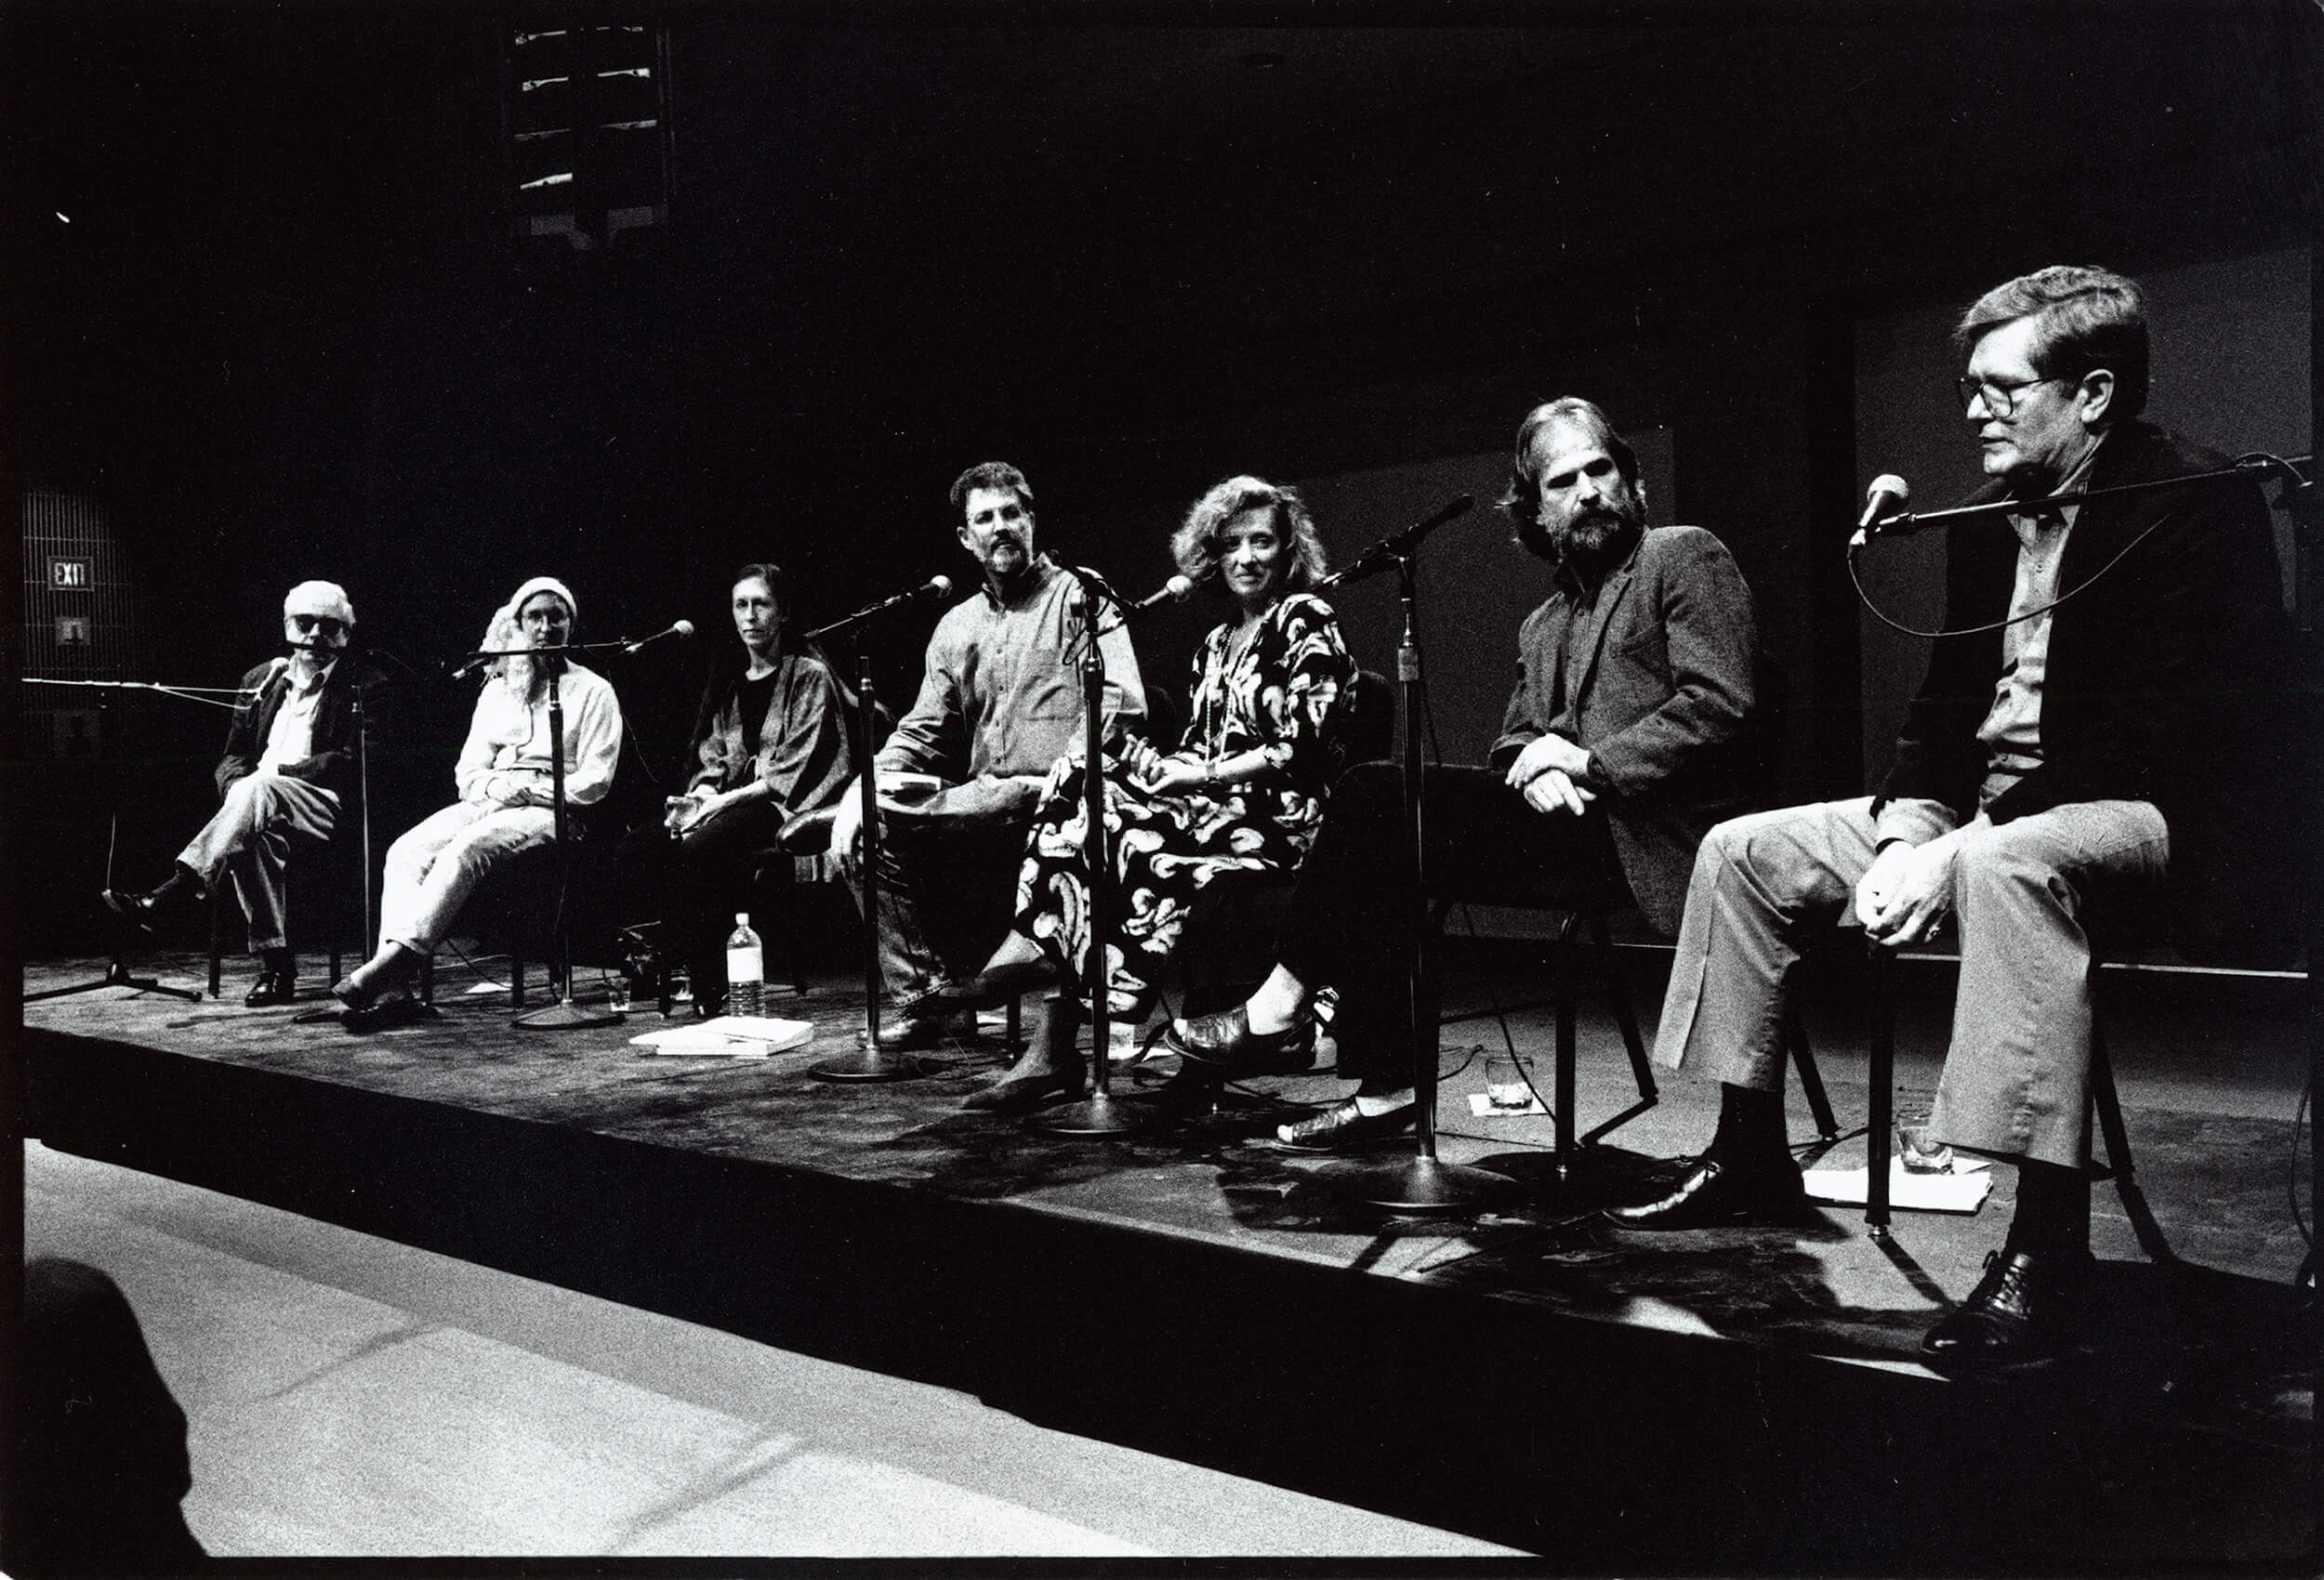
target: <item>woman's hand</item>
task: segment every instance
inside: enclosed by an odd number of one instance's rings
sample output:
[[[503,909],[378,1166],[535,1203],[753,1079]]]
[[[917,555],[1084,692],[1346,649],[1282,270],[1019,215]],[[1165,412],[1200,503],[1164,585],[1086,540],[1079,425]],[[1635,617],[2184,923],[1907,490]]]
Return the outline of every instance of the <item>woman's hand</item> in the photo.
[[[1150,793],[1166,794],[1202,787],[1213,782],[1212,770],[1208,765],[1175,757],[1157,759],[1152,770],[1143,776],[1142,784]]]

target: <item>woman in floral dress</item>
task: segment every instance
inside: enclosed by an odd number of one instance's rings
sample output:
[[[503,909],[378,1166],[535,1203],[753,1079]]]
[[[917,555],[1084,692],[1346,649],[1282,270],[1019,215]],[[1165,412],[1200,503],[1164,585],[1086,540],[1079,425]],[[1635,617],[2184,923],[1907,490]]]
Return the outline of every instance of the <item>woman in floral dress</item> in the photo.
[[[1242,475],[1215,485],[1194,506],[1171,544],[1181,573],[1197,583],[1215,572],[1238,608],[1236,617],[1211,630],[1195,657],[1190,725],[1177,749],[1166,755],[1134,741],[1103,764],[1107,830],[1118,879],[1112,909],[1116,935],[1104,948],[1110,1017],[1142,1020],[1200,889],[1296,866],[1314,839],[1327,788],[1341,769],[1356,675],[1330,606],[1305,589],[1324,575],[1326,557],[1304,503],[1294,490]],[[1083,761],[1069,755],[1051,770],[1021,872],[1014,929],[975,981],[942,992],[953,1003],[992,1003],[1060,973],[1085,983],[1091,968]],[[1077,1090],[1082,1075],[1072,1047],[1036,1045],[997,1084],[970,1099],[971,1107],[1011,1109]]]

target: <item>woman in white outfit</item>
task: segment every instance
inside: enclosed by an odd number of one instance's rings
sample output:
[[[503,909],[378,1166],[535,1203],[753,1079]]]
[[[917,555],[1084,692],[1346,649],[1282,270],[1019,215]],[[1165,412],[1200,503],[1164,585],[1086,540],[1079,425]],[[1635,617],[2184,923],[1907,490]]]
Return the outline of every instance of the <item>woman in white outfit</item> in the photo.
[[[479,883],[507,859],[555,837],[548,711],[548,678],[556,675],[561,706],[565,799],[572,808],[594,804],[612,788],[624,727],[614,690],[604,678],[561,654],[538,658],[516,655],[492,661],[455,771],[459,801],[429,816],[393,842],[386,858],[379,951],[334,990],[351,1009],[366,1010],[406,983],[450,927]],[[495,613],[482,648],[560,648],[573,640],[578,608],[568,586],[552,577],[530,579]]]

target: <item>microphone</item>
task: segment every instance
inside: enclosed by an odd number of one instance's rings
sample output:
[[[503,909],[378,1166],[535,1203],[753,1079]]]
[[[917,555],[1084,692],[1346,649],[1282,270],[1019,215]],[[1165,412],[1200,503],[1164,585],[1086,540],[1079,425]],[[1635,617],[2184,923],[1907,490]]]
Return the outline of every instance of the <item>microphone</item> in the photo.
[[[1197,583],[1182,574],[1174,574],[1158,589],[1131,606],[1129,612],[1142,612],[1168,602],[1182,602],[1192,594]]]
[[[253,686],[243,689],[241,695],[255,696],[262,694],[266,689],[290,666],[291,660],[285,656],[278,655],[270,660],[267,675]]]
[[[1912,530],[1916,522],[1907,507],[1910,498],[1909,485],[1900,477],[1893,473],[1878,476],[1868,487],[1867,502],[1851,542],[1851,548],[1861,547],[1874,536]]]
[[[649,645],[668,637],[675,636],[684,639],[692,639],[696,629],[693,622],[682,618],[674,622],[669,626],[649,638],[627,642],[622,649],[625,655],[633,654]]]
[[[936,574],[907,597],[917,597],[925,596],[940,599],[950,596],[955,585],[947,575]]]

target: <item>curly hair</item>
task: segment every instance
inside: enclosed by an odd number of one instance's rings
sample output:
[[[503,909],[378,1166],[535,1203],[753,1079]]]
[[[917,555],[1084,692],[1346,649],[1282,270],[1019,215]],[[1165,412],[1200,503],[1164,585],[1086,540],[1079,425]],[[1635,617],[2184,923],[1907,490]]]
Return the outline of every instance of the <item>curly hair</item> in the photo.
[[[1303,497],[1291,486],[1274,484],[1253,476],[1240,475],[1218,482],[1197,500],[1171,538],[1171,552],[1181,573],[1197,584],[1212,574],[1218,565],[1222,535],[1229,521],[1245,511],[1264,507],[1272,510],[1276,530],[1291,552],[1279,584],[1281,591],[1302,591],[1322,579],[1328,570],[1327,555]]]
[[[1516,439],[1512,480],[1498,505],[1515,523],[1515,542],[1540,559],[1556,558],[1539,520],[1539,470],[1532,456],[1533,442],[1540,430],[1552,423],[1563,423],[1588,430],[1613,459],[1619,474],[1644,508],[1645,494],[1634,451],[1613,426],[1607,415],[1592,402],[1578,397],[1564,397],[1538,404],[1522,421]]]

